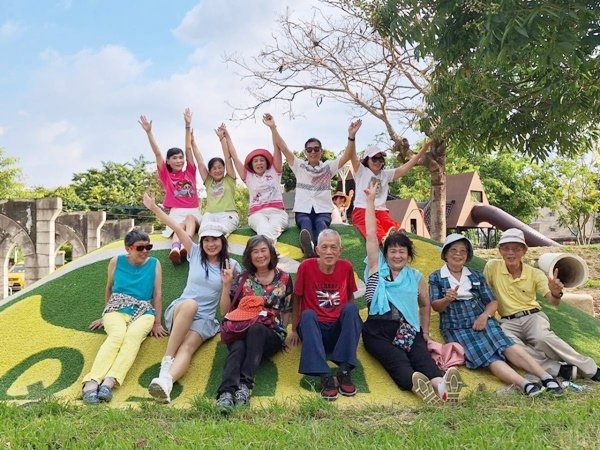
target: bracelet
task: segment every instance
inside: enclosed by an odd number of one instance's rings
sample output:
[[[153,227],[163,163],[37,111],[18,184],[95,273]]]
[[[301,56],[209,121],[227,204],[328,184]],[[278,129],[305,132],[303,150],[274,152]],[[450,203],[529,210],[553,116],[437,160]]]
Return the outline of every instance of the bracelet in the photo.
[[[354,142],[355,140],[355,138],[348,137],[348,140]]]
[[[185,126],[185,129],[189,129],[192,127],[188,126]]]
[[[221,141],[226,138],[224,136],[219,139]]]

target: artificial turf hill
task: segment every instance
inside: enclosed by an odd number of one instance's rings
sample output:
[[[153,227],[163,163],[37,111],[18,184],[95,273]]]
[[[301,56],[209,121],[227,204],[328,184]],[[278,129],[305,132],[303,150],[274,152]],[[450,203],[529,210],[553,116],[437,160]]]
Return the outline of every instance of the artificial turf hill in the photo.
[[[95,261],[71,271],[61,270],[41,282],[34,288],[0,307],[0,401],[25,402],[51,395],[64,399],[78,401],[80,393],[82,376],[87,372],[105,336],[103,331],[92,332],[87,329],[89,323],[101,315],[108,260],[124,244],[120,241],[109,244],[77,262]],[[282,353],[262,365],[257,374],[253,397],[253,405],[272,399],[293,402],[303,396],[319,396],[313,387],[318,380],[298,374],[299,348],[294,348],[288,353]],[[175,384],[171,397],[175,406],[188,406],[195,395],[214,398],[227,350],[217,336],[199,349],[187,374]],[[369,356],[360,342],[358,352],[360,365],[353,373],[359,392],[355,398],[340,398],[335,404],[346,406],[370,403],[418,405],[419,401],[413,394],[399,390],[378,363]],[[117,388],[111,406],[124,406],[152,400],[145,388],[157,373],[168,338],[147,338],[122,387]],[[558,310],[544,303],[544,308],[551,320],[554,330],[576,348],[600,361],[600,322],[568,305],[561,305]],[[167,242],[157,234],[150,237],[154,243],[163,243],[164,250],[153,250],[152,254],[161,260],[163,267],[163,308],[180,295],[186,282],[187,262],[174,268],[168,260]],[[344,245],[342,256],[352,262],[357,280],[362,281],[364,266],[364,240],[352,226],[337,226]],[[440,245],[414,236],[417,254],[413,265],[426,276],[441,266]],[[298,231],[293,227],[282,235],[278,246],[286,268],[295,267],[303,255],[297,247]],[[466,392],[485,389],[494,391],[503,386],[485,370],[472,371],[462,367],[461,373],[467,384]],[[243,228],[230,237],[234,257],[238,259],[251,231]],[[438,314],[432,311],[431,334],[440,341]],[[485,261],[475,258],[469,266],[482,270]],[[364,298],[358,299],[363,319],[366,315]]]

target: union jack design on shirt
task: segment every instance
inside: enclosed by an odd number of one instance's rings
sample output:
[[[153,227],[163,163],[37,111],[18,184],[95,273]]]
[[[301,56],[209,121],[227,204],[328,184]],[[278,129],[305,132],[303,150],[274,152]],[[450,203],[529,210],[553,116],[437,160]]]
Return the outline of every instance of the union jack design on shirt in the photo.
[[[339,291],[329,291],[317,290],[316,293],[319,304],[319,307],[324,308],[331,308],[340,305],[340,295]]]

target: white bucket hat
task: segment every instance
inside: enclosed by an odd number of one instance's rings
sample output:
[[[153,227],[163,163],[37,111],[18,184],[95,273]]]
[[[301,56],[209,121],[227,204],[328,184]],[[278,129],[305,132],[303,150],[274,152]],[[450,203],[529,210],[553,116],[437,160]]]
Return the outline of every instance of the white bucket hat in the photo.
[[[442,247],[441,254],[442,259],[445,260],[446,253],[451,245],[455,242],[459,241],[464,240],[466,244],[468,253],[467,262],[471,260],[473,256],[473,248],[472,244],[469,239],[465,236],[457,233],[452,233],[446,237],[446,239]]]
[[[498,246],[508,243],[519,243],[527,247],[525,240],[524,234],[522,230],[515,228],[510,228],[505,230],[502,235],[498,243]]]

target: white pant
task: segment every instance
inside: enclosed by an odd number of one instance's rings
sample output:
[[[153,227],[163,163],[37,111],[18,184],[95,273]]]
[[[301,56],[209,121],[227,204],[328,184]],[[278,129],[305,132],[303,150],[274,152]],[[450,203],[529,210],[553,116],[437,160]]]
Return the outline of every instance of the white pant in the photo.
[[[223,211],[225,212],[209,213],[204,213],[202,221],[203,225],[205,225],[208,223],[219,223],[222,228],[226,231],[225,236],[229,235],[237,229],[239,225],[239,216],[237,211]]]
[[[202,220],[202,215],[199,208],[171,208],[169,212],[169,216],[176,220],[179,224],[183,223],[188,215],[194,216],[199,226]],[[171,236],[174,232],[168,225],[162,233],[162,236],[167,238]]]
[[[288,228],[289,224],[289,218],[287,212],[284,210],[276,208],[266,208],[252,214],[248,218],[248,224],[257,234],[261,234],[273,241],[274,243],[284,230]]]

